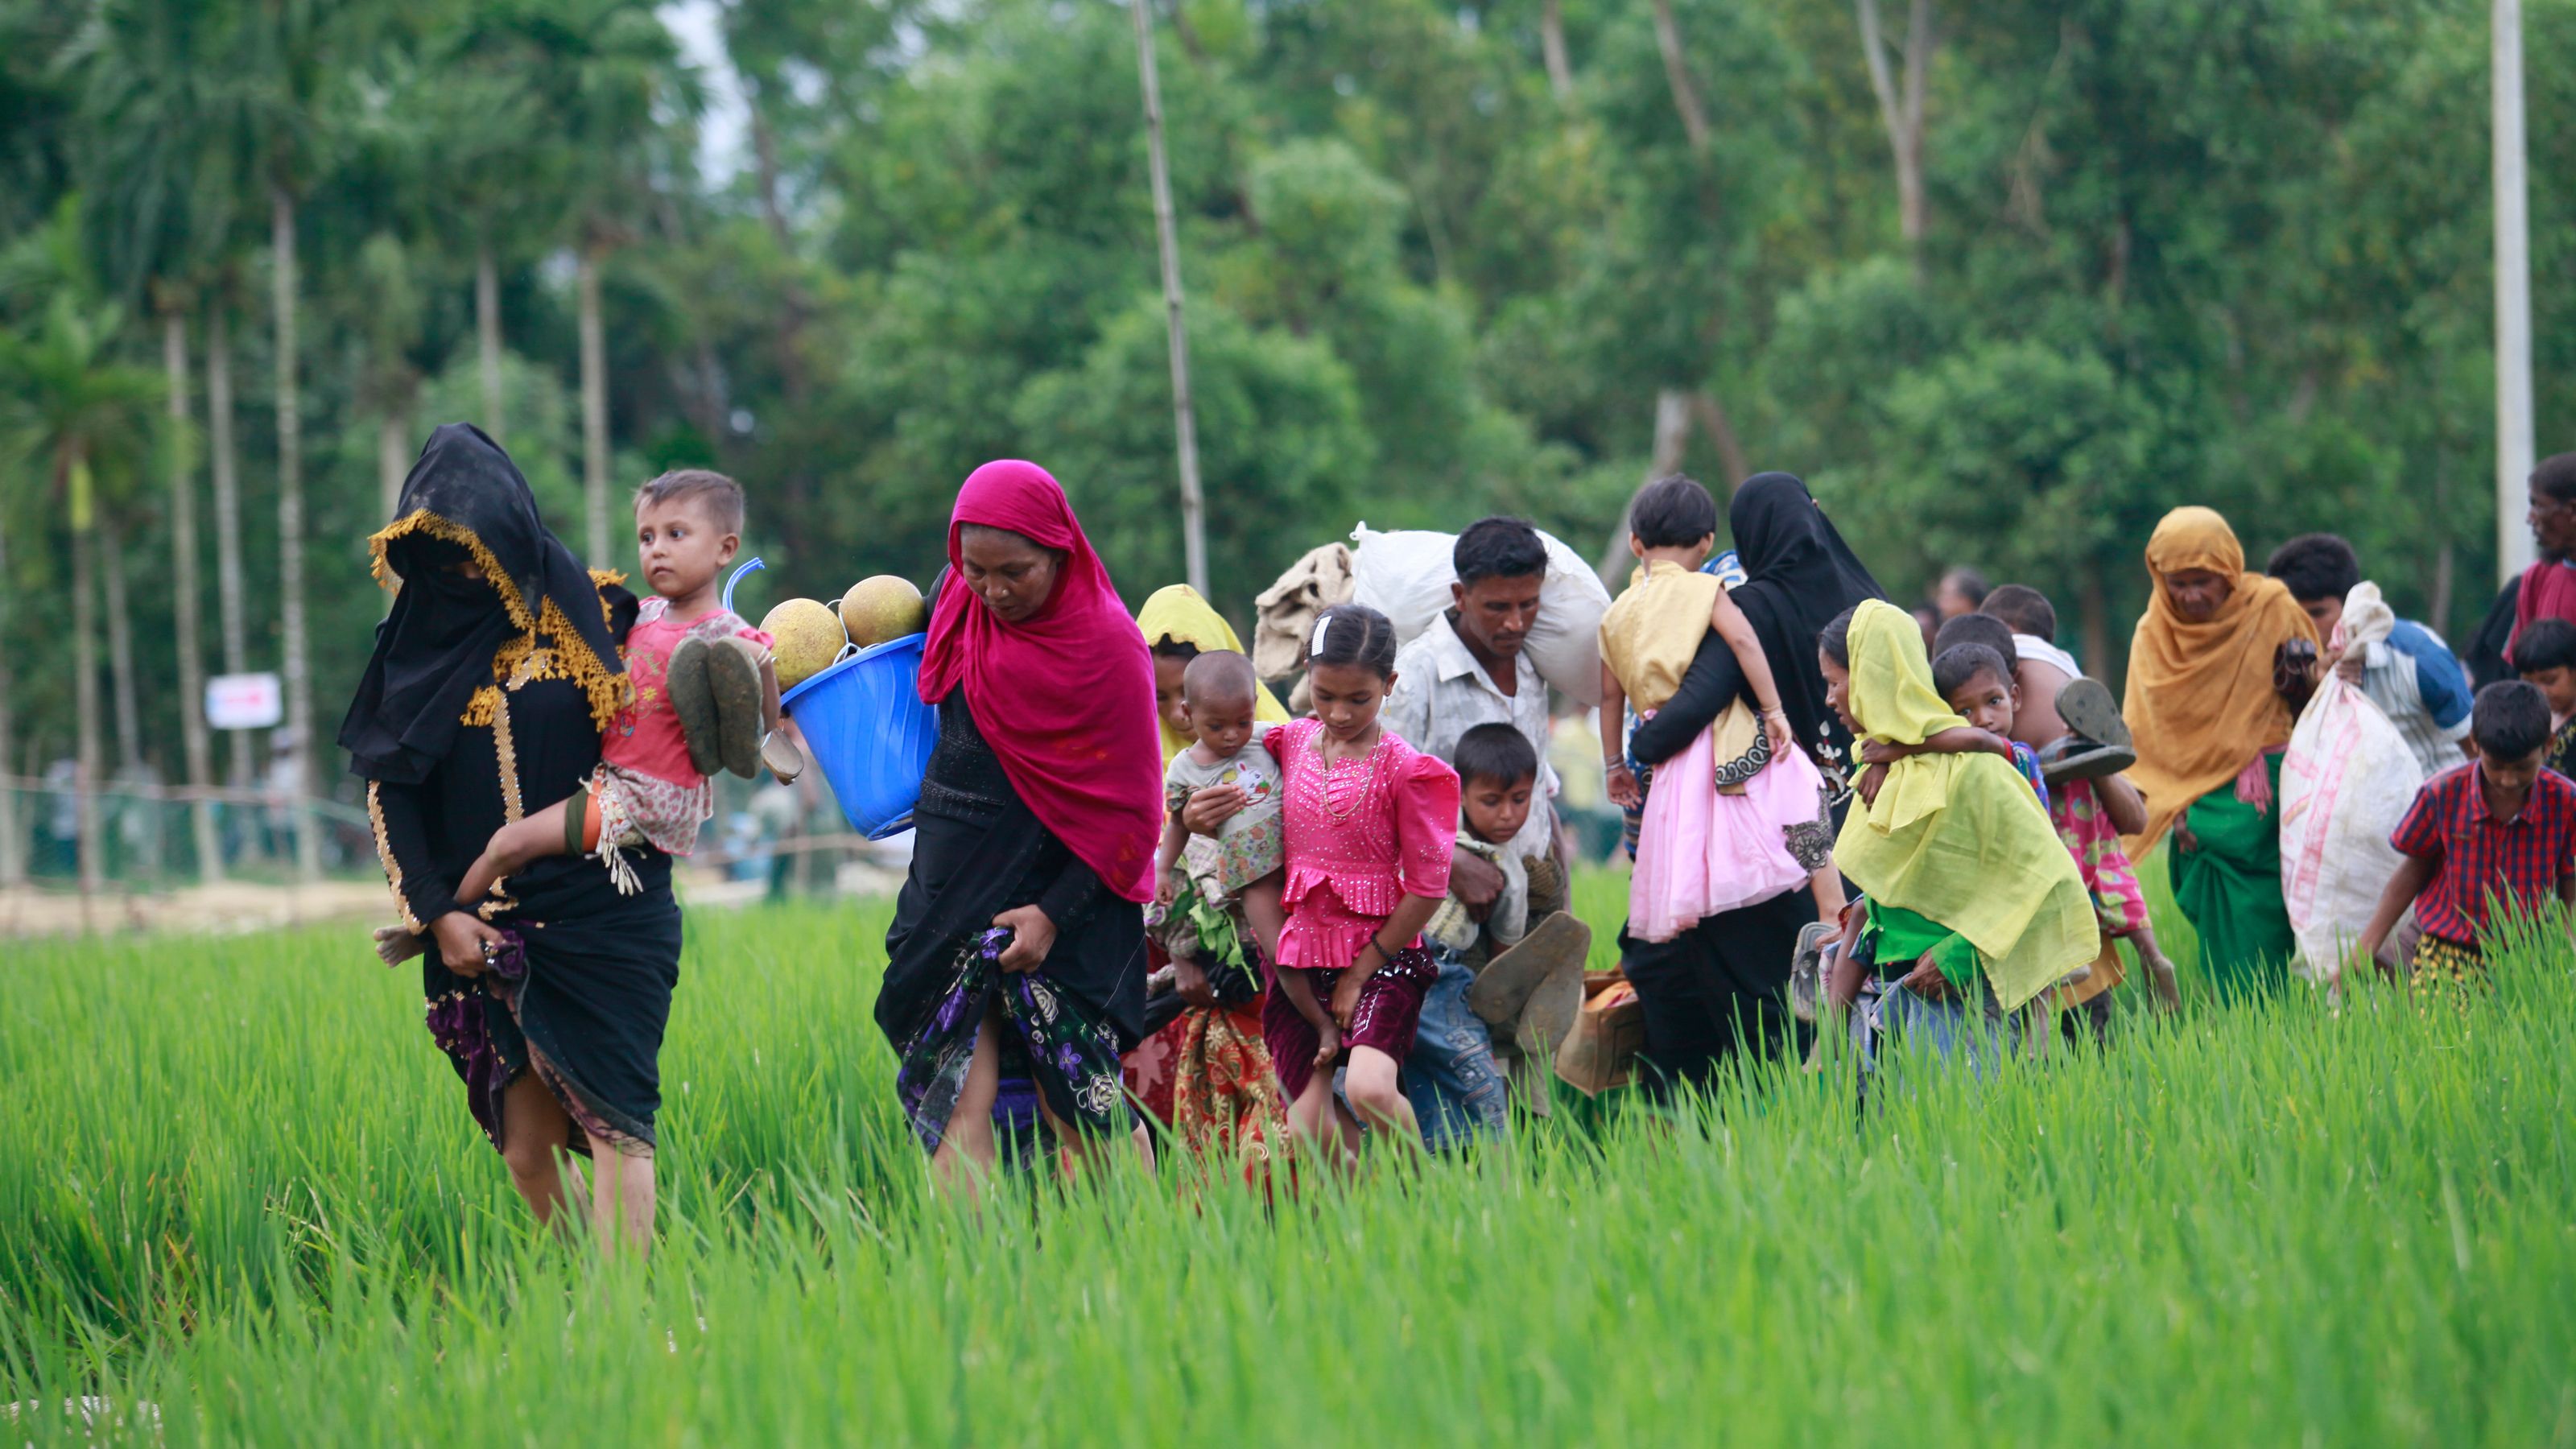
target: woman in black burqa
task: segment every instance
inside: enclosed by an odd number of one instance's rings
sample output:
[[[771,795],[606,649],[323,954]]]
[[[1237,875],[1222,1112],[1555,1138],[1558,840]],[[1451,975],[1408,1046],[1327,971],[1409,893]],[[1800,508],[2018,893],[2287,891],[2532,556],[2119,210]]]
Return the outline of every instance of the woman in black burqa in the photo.
[[[1622,932],[1623,969],[1638,993],[1646,1024],[1645,1059],[1662,1085],[1701,1084],[1738,1052],[1775,1053],[1796,1034],[1784,990],[1802,926],[1816,918],[1812,892],[1804,887],[1752,906],[1706,918],[1669,942],[1649,943]],[[1737,489],[1729,509],[1730,532],[1748,581],[1730,593],[1756,630],[1793,729],[1826,777],[1838,824],[1853,741],[1825,700],[1816,639],[1824,624],[1862,599],[1885,597],[1798,478],[1777,472],[1756,475]],[[1678,754],[1739,696],[1750,699],[1741,671],[1724,641],[1712,633],[1702,644],[1673,699],[1631,734],[1630,755],[1650,767]]]
[[[488,901],[457,902],[451,891],[494,832],[526,807],[575,794],[598,763],[600,736],[627,695],[617,647],[635,614],[635,599],[605,574],[591,574],[545,529],[529,486],[498,445],[469,425],[446,425],[434,432],[405,482],[394,522],[370,540],[379,576],[400,586],[339,737],[366,789],[379,855],[405,927],[431,937],[421,961],[429,1029],[465,1084],[469,1106],[540,1221],[551,1221],[581,1183],[565,1152],[591,1157],[591,1217],[604,1242],[648,1245],[653,1219],[659,1051],[677,976],[682,932],[666,856],[647,848],[636,863],[642,891],[625,896],[594,859],[551,856],[500,882]]]

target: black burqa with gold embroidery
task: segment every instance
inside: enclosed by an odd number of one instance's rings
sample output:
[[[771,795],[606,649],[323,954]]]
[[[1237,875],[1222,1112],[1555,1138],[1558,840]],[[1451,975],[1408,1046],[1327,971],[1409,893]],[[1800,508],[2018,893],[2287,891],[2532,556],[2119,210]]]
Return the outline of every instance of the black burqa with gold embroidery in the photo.
[[[513,981],[448,972],[434,944],[422,960],[429,1028],[466,1085],[473,1115],[498,1144],[504,1088],[532,1069],[581,1127],[577,1149],[603,1138],[626,1150],[651,1148],[659,1102],[658,1053],[676,977],[682,934],[666,856],[646,848],[636,864],[644,890],[624,897],[594,858],[542,858],[503,882],[491,901],[459,904],[452,889],[498,828],[575,793],[598,765],[600,736],[626,696],[616,645],[633,618],[633,598],[609,576],[591,574],[545,529],[528,486],[501,448],[469,425],[438,428],[407,479],[395,521],[371,540],[380,571],[403,581],[340,735],[366,792],[381,860],[405,925],[424,930],[444,914],[469,908],[524,941],[525,976]],[[445,567],[471,561],[482,579]]]

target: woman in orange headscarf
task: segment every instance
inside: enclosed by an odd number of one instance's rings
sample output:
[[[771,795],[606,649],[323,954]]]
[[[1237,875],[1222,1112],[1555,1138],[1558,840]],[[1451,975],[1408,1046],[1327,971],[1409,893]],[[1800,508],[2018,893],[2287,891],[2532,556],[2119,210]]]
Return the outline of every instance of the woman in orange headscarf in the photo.
[[[2275,687],[2275,665],[2284,642],[2316,639],[2314,626],[2281,581],[2245,570],[2243,548],[2224,518],[2204,506],[2175,509],[2158,524],[2145,551],[2153,595],[2133,637],[2124,710],[2140,757],[2130,776],[2145,794],[2150,817],[2144,830],[2125,843],[2134,860],[2172,832],[2171,873],[2177,901],[2200,935],[2204,964],[2223,993],[2241,991],[2279,974],[2295,948],[2280,885],[2277,799],[2281,761],[2294,721],[2290,707]]]

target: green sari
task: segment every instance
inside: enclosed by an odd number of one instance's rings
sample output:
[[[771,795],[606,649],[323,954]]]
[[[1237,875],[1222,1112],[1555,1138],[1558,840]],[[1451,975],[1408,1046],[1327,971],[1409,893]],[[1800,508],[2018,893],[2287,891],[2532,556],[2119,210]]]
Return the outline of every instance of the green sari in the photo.
[[[2275,752],[2264,757],[2273,800],[2263,808],[2238,799],[2233,781],[2190,804],[2183,820],[2198,846],[2186,851],[2178,835],[2170,848],[2170,867],[2176,901],[2199,935],[2205,971],[2222,997],[2256,994],[2283,985],[2296,943],[2283,900],[2279,851],[2279,785],[2283,755]]]

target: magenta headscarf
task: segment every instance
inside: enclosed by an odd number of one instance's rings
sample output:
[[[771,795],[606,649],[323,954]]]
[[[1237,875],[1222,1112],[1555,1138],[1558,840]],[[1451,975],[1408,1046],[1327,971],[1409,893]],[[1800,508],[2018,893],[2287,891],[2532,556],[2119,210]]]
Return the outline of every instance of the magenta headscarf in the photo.
[[[936,703],[962,682],[978,728],[999,757],[1015,790],[1041,821],[1122,898],[1140,903],[1153,897],[1152,862],[1162,828],[1161,751],[1150,654],[1055,479],[1032,462],[1000,459],[977,468],[963,484],[953,510],[948,545],[951,572],[935,603],[918,686],[923,701]],[[965,585],[959,535],[967,523],[1009,530],[1065,555],[1053,593],[1035,615],[1015,624],[1004,623]]]

